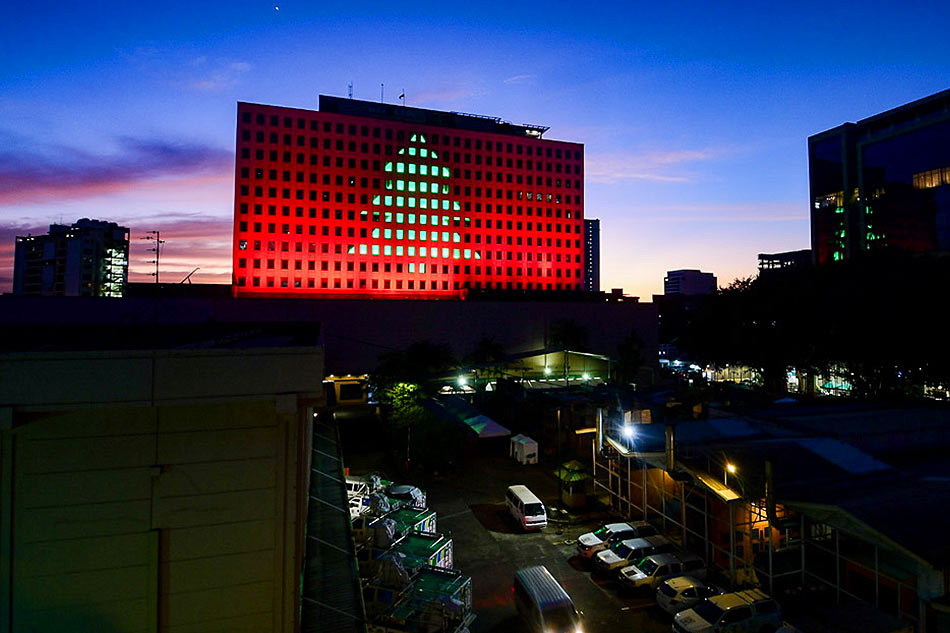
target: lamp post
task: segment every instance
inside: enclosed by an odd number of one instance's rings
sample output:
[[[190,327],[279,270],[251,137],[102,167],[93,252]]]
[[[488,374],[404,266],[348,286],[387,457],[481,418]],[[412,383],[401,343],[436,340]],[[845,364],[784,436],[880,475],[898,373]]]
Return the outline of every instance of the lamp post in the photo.
[[[724,472],[724,485],[728,487],[728,474],[735,474],[737,468],[732,463],[726,462]]]

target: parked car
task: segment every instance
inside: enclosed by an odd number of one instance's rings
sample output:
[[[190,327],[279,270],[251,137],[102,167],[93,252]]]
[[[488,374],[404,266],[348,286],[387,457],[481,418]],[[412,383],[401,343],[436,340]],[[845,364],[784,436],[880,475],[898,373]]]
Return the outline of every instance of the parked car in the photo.
[[[657,553],[671,552],[674,547],[671,541],[660,535],[642,538],[630,539],[616,543],[612,546],[597,553],[595,557],[595,569],[603,572],[615,570],[635,562],[639,562],[644,557]]]
[[[594,531],[583,534],[578,538],[576,546],[579,554],[585,558],[593,558],[596,554],[620,541],[654,535],[656,531],[653,526],[645,522],[630,523],[626,522],[616,522],[602,525]]]
[[[710,597],[692,608],[681,611],[674,616],[673,629],[676,633],[772,633],[782,625],[781,611],[777,602],[759,589],[752,589]]]
[[[623,567],[619,573],[621,584],[626,588],[634,590],[647,588],[654,589],[665,579],[686,574],[691,574],[701,579],[705,578],[706,573],[705,564],[701,558],[695,555],[686,553],[682,554],[667,553],[648,556],[636,564]]]
[[[547,519],[546,510],[539,498],[524,485],[511,485],[506,492],[506,505],[515,522],[524,530],[535,529],[544,529],[547,525]]]
[[[703,581],[691,576],[675,576],[660,583],[657,589],[656,598],[658,605],[666,612],[672,614],[695,606],[707,598],[724,593],[722,589],[713,585],[707,585]]]

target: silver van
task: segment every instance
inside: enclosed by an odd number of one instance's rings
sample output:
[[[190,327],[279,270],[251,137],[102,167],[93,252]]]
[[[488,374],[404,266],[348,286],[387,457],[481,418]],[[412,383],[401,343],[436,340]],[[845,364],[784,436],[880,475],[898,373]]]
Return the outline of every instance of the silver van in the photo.
[[[547,526],[547,519],[545,507],[538,497],[536,496],[524,485],[513,485],[506,490],[506,505],[514,520],[524,529],[541,529]]]
[[[582,613],[577,611],[571,598],[544,566],[533,566],[517,570],[514,577],[513,588],[514,600],[517,611],[529,630],[538,633],[582,633],[581,622]]]
[[[621,584],[626,588],[635,590],[643,588],[655,589],[664,579],[683,575],[692,576],[701,580],[705,578],[706,574],[705,563],[700,557],[689,553],[676,554],[672,553],[650,555],[638,563],[622,568],[619,573]]]

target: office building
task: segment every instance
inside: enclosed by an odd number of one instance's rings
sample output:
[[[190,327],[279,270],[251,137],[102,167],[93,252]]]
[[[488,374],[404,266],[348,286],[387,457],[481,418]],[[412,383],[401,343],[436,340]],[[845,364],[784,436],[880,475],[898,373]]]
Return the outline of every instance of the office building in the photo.
[[[600,292],[600,219],[584,219],[585,250],[584,253],[585,275],[585,282],[584,289],[589,292]]]
[[[867,253],[896,250],[918,253],[950,250],[950,89],[854,123],[846,123],[808,138],[812,252],[816,264],[845,260]]]
[[[811,265],[812,261],[812,252],[808,249],[791,251],[776,253],[762,253],[758,254],[758,265],[759,275],[768,274],[772,272],[780,270],[805,268]]]
[[[55,296],[94,296],[123,297],[128,279],[129,229],[115,223],[84,218],[70,226],[53,224],[46,235],[16,237],[15,248],[13,294]]]
[[[584,286],[583,144],[542,139],[545,126],[511,124],[496,118],[321,96],[319,111],[246,103],[238,103],[233,260],[234,296],[299,296],[397,298],[462,298],[469,291],[581,291]]]
[[[676,294],[689,295],[702,295],[715,293],[717,289],[717,281],[715,275],[691,269],[668,271],[664,280],[664,295]]]

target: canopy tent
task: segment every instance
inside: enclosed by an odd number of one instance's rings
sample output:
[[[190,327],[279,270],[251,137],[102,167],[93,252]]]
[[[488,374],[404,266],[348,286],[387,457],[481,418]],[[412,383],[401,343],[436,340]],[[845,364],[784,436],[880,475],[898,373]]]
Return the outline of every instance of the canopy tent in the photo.
[[[511,434],[509,430],[483,414],[475,407],[456,395],[443,395],[431,400],[436,406],[432,408],[434,412],[449,420],[462,424],[467,427],[479,438],[491,438],[507,436]]]

